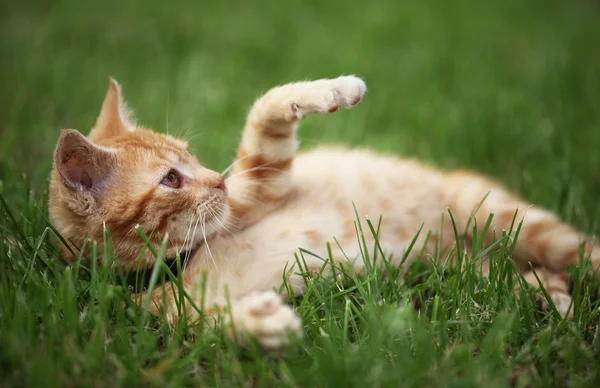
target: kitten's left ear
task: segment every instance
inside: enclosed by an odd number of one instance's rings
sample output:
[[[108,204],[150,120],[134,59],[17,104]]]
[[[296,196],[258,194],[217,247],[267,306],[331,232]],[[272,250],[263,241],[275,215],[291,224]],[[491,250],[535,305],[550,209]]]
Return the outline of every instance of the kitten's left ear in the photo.
[[[81,189],[96,195],[102,194],[102,189],[106,180],[115,167],[116,161],[115,154],[110,150],[92,143],[76,130],[63,130],[55,148],[54,155],[54,167],[60,175],[64,184],[69,188],[77,190]]]
[[[106,95],[99,115],[94,128],[90,133],[89,138],[92,142],[96,142],[105,139],[131,131],[135,130],[135,125],[131,116],[131,112],[121,94],[120,86],[115,79],[110,78],[109,88]]]

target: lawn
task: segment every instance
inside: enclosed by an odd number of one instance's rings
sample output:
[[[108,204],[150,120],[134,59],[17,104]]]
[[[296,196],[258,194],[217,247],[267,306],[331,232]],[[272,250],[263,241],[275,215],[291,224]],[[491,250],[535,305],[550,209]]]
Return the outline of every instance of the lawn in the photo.
[[[446,168],[467,168],[489,174],[534,203],[545,206],[585,232],[599,234],[600,206],[600,5],[592,0],[491,0],[265,1],[134,1],[27,0],[2,4],[0,43],[0,324],[0,386],[419,386],[597,386],[600,382],[600,306],[596,281],[573,267],[575,318],[571,322],[542,311],[530,292],[515,296],[512,285],[520,279],[506,259],[512,243],[505,237],[490,259],[496,272],[489,280],[476,276],[473,264],[458,269],[440,266],[435,260],[405,268],[400,277],[380,276],[391,269],[380,266],[357,278],[349,271],[346,283],[311,282],[307,297],[294,301],[303,320],[305,337],[290,346],[284,359],[273,358],[253,347],[242,351],[221,334],[181,325],[172,334],[163,321],[146,316],[127,302],[128,290],[109,269],[93,267],[89,272],[65,266],[55,248],[59,245],[46,221],[47,182],[53,147],[61,128],[75,128],[87,133],[93,124],[111,75],[118,79],[141,124],[189,139],[201,162],[221,172],[233,158],[246,113],[254,97],[275,85],[289,81],[355,74],[364,78],[370,91],[358,109],[305,120],[301,132],[302,148],[328,142],[367,146],[425,160]],[[462,260],[481,257],[477,249]]]

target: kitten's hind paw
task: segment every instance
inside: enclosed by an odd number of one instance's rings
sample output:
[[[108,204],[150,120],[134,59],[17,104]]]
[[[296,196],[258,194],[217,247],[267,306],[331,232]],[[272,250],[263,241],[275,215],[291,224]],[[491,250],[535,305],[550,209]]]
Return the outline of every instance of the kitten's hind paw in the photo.
[[[573,309],[571,306],[572,300],[571,296],[565,293],[557,292],[551,292],[550,296],[554,304],[556,309],[562,318],[573,319]],[[542,309],[549,312],[550,308],[546,299],[542,295]]]
[[[298,337],[302,334],[301,322],[299,318],[291,307],[283,303],[281,297],[273,291],[266,292],[255,292],[241,299],[234,304],[232,312],[235,330],[239,340],[244,344],[247,342],[248,336],[254,337],[261,346],[268,351],[273,352],[280,352],[290,341],[294,337]]]

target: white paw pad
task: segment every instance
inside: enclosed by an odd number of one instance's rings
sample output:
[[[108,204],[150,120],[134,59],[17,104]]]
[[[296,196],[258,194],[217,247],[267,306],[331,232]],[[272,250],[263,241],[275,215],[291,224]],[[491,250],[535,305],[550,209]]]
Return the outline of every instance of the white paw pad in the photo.
[[[254,337],[261,346],[268,350],[281,350],[295,336],[299,336],[302,332],[300,319],[290,306],[284,304],[278,294],[273,291],[266,292],[258,292],[251,294],[235,303],[232,313],[236,332],[240,340],[244,341],[248,335]]]

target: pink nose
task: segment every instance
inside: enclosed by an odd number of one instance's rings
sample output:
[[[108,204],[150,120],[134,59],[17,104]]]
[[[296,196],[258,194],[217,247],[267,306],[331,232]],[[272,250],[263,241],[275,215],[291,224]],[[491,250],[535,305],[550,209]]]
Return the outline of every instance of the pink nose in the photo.
[[[220,174],[213,174],[207,181],[207,185],[211,186],[210,187],[222,190],[225,190],[225,184],[224,177]]]

